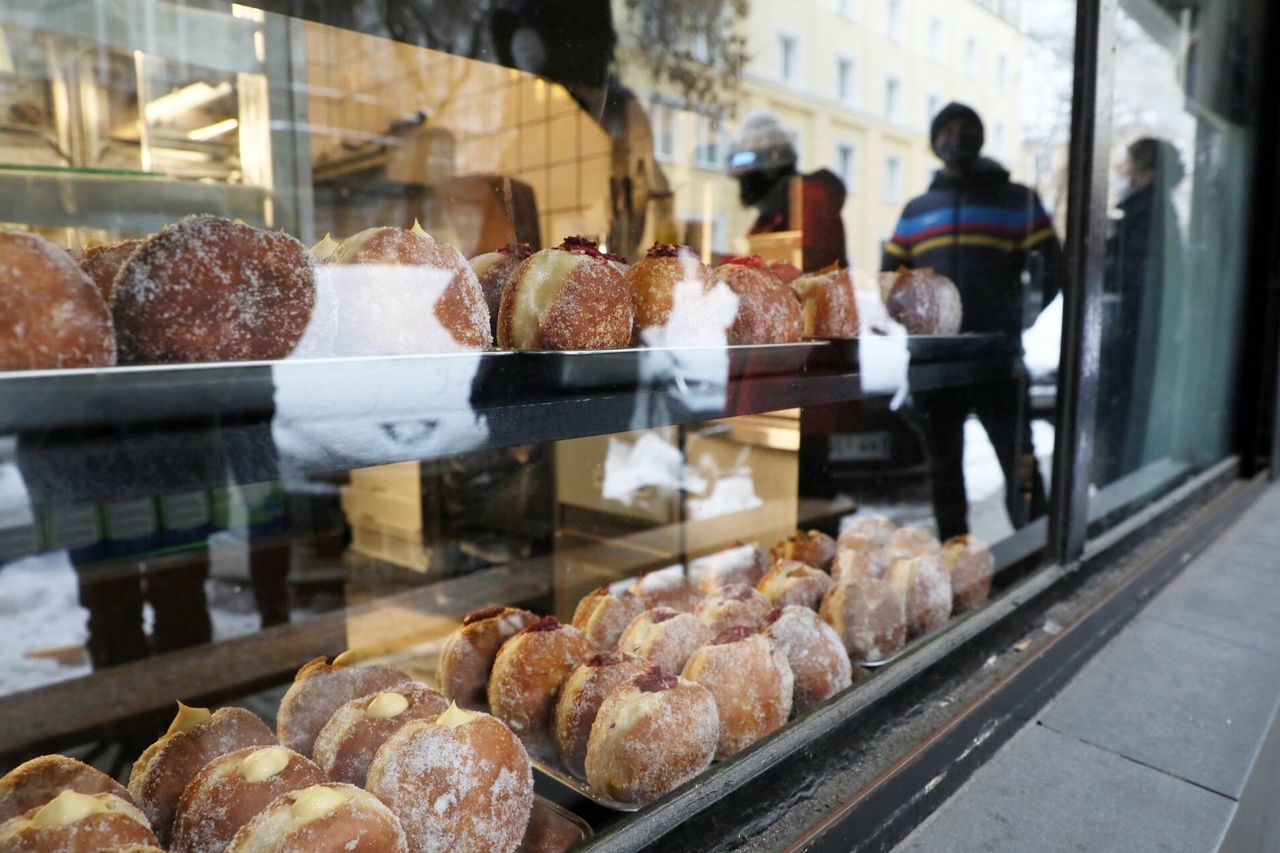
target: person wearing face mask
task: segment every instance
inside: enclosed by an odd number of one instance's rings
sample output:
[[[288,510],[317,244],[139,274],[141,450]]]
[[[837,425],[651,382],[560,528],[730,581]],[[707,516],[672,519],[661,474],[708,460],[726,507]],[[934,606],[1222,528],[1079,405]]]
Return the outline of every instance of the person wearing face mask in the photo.
[[[738,180],[740,200],[744,207],[756,207],[758,215],[749,232],[752,236],[792,230],[791,185],[798,172],[797,165],[798,157],[790,135],[772,114],[759,112],[747,116],[729,152],[729,173]],[[848,262],[841,211],[847,194],[843,182],[832,171],[822,169],[802,177],[803,208],[801,217],[803,270],[809,273],[835,263],[847,268]]]
[[[951,102],[936,115],[930,128],[932,149],[943,163],[926,192],[906,204],[891,239],[884,244],[881,270],[892,272],[900,267],[930,268],[952,280],[960,291],[963,310],[962,333],[993,334],[1010,366],[1009,377],[914,395],[915,406],[921,415],[932,464],[932,501],[941,538],[969,532],[963,463],[965,422],[971,413],[979,418],[997,454],[1006,482],[1006,510],[1015,529],[1044,514],[1047,506],[1043,481],[1037,468],[1027,419],[1027,380],[1022,358],[1021,333],[1035,318],[1024,314],[1024,287],[1040,294],[1040,305],[1046,305],[1058,294],[1065,276],[1062,251],[1050,219],[1034,190],[1010,180],[1009,172],[997,162],[981,155],[985,132],[978,113],[966,105]]]

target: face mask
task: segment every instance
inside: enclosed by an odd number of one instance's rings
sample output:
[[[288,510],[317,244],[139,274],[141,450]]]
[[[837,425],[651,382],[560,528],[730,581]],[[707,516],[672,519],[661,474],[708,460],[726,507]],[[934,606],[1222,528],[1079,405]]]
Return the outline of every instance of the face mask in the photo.
[[[753,206],[758,202],[763,199],[773,185],[773,180],[764,173],[755,172],[742,175],[739,179],[740,201],[745,206]]]
[[[980,152],[981,144],[977,137],[967,134],[959,133],[951,135],[944,139],[937,145],[936,152],[945,165],[954,168],[962,168],[970,165],[977,160]]]

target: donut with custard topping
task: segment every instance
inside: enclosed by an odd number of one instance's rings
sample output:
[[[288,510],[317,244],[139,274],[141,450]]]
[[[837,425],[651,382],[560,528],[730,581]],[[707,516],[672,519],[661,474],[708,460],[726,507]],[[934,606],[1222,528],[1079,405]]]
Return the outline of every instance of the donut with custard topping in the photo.
[[[600,251],[595,244],[580,237],[570,237],[557,248],[536,252],[520,264],[502,295],[497,328],[498,345],[503,348],[526,350],[589,350],[627,347],[631,342],[634,313],[631,296],[623,277],[614,265],[621,258]]]
[[[347,784],[325,783],[281,794],[238,831],[226,849],[226,853],[316,853],[320,851],[343,851],[347,853],[409,853],[410,848],[398,818],[373,794]]]
[[[703,686],[663,671],[656,666],[616,687],[601,704],[588,739],[585,769],[588,782],[594,792],[623,803],[641,804],[667,793],[706,769],[714,758],[719,732],[719,720],[713,695]]]
[[[613,651],[596,655],[578,667],[565,683],[557,702],[554,717],[553,733],[561,759],[570,771],[580,776],[585,774],[585,762],[591,728],[602,703],[613,690],[625,681],[647,671],[650,664],[641,657],[623,652]]]
[[[446,710],[450,702],[444,695],[419,682],[406,682],[376,693],[353,699],[338,708],[316,738],[313,751],[316,762],[329,780],[363,786],[369,766],[378,748],[401,727],[414,720],[433,719]]]
[[[719,734],[716,751],[716,759],[726,759],[784,725],[791,713],[794,687],[794,676],[784,654],[763,636],[743,627],[735,627],[721,632],[712,643],[699,649],[690,657],[683,670],[682,677],[705,686],[714,698],[719,718]]]
[[[486,692],[490,673],[499,649],[509,638],[538,621],[538,615],[526,610],[496,605],[472,612],[466,615],[457,629],[446,638],[440,649],[436,674],[438,689],[449,699],[466,708],[479,709],[487,702]]]
[[[301,668],[282,699],[277,716],[277,735],[281,744],[305,756],[311,757],[316,737],[337,708],[350,700],[412,680],[410,676],[395,667],[383,665],[357,666],[352,653],[346,652],[336,657],[331,665],[323,657],[312,660]]]
[[[99,770],[75,759],[62,755],[53,754],[39,756],[17,766],[0,778],[0,824],[48,802],[65,790],[91,795],[109,792],[129,803],[133,802],[131,795],[116,780]]]
[[[131,803],[110,793],[85,794],[68,789],[46,803],[0,824],[0,849],[8,853],[93,853],[131,844],[155,846],[157,841],[143,813]]]

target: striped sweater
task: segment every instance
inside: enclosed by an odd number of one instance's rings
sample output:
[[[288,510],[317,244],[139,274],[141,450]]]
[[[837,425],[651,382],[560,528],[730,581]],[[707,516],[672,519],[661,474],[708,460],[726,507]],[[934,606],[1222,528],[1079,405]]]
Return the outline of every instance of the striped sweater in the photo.
[[[963,309],[962,332],[1003,333],[1012,349],[1020,349],[1020,337],[1024,322],[1024,272],[1033,304],[1046,305],[1060,289],[1065,274],[1061,248],[1050,219],[1034,190],[1010,181],[1008,172],[992,160],[983,158],[963,177],[939,171],[926,193],[907,203],[892,237],[883,247],[882,270],[930,267],[954,281],[961,293]]]

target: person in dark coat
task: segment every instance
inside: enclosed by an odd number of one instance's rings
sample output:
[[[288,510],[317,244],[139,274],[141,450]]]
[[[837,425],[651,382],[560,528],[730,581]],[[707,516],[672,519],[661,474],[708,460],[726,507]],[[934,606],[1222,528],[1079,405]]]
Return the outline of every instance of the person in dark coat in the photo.
[[[1065,273],[1061,248],[1050,219],[1034,190],[1011,181],[1008,171],[992,159],[983,157],[984,127],[978,114],[966,105],[951,102],[938,113],[931,125],[931,146],[943,163],[926,193],[909,201],[890,240],[885,243],[881,267],[885,271],[930,268],[953,281],[961,294],[963,317],[961,333],[993,334],[1009,367],[1008,376],[913,396],[921,415],[931,457],[934,512],[942,538],[968,532],[967,505],[963,467],[964,424],[971,412],[979,418],[997,454],[1006,484],[1006,506],[1011,523],[1017,529],[1046,512],[1045,486],[1036,466],[1027,417],[1027,375],[1022,360],[1021,333],[1034,317],[1024,317],[1025,289],[1039,294],[1041,306],[1049,303],[1061,288]]]

